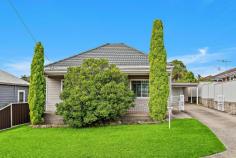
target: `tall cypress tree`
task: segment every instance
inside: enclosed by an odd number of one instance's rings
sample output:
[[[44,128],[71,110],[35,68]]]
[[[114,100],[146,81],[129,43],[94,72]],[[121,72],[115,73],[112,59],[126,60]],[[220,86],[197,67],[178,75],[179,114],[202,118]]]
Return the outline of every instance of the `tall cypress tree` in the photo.
[[[168,79],[168,74],[166,70],[167,63],[166,58],[166,52],[164,47],[163,36],[163,28],[162,21],[158,20],[154,20],[151,41],[149,57],[150,68],[149,81],[149,92],[150,96],[149,101],[149,107],[150,115],[154,120],[161,121],[165,118],[167,110],[167,105],[169,92]]]
[[[41,43],[39,42],[37,42],[35,47],[33,61],[32,59],[31,67],[31,71],[30,82],[28,99],[30,110],[30,116],[31,124],[39,124],[43,122],[43,118],[45,102],[45,94],[46,84],[44,74],[44,49]]]

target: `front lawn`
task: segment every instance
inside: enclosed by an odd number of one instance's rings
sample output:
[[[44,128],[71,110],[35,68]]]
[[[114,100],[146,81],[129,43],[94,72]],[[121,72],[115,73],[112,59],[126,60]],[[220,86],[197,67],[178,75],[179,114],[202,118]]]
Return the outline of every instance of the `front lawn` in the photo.
[[[156,125],[157,124],[147,125],[123,125],[80,129],[62,128],[34,129],[28,126],[24,126],[14,129],[0,132],[0,157],[9,158],[59,158],[109,158],[143,158],[147,157],[170,158],[187,158],[198,157],[224,151],[225,149],[223,145],[209,129],[196,120],[192,119],[185,119],[181,120],[176,120],[172,121],[172,129],[169,131],[167,123]]]

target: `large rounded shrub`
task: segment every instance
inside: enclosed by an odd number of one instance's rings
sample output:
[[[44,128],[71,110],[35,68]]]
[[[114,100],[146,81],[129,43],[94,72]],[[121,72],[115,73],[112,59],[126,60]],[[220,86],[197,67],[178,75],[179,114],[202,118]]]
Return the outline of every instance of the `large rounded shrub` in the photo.
[[[58,114],[62,115],[66,123],[73,127],[79,127],[88,126],[92,125],[96,123],[118,118],[123,114],[127,112],[127,109],[133,106],[134,98],[133,92],[129,89],[127,75],[123,73],[114,65],[110,65],[107,60],[103,59],[86,59],[80,67],[73,67],[69,68],[64,80],[63,91],[61,95],[62,102],[57,105],[57,110]]]

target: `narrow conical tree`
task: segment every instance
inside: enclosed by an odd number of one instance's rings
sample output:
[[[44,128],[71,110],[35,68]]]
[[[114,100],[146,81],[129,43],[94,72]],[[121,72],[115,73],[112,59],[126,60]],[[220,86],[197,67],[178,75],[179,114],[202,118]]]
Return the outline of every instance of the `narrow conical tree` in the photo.
[[[154,20],[151,41],[149,57],[150,68],[149,81],[149,106],[150,116],[155,120],[160,121],[164,120],[166,115],[167,109],[167,105],[169,92],[168,79],[168,74],[166,70],[167,63],[166,58],[166,52],[164,47],[163,36],[163,28],[162,21],[158,20]]]
[[[46,86],[44,74],[44,49],[41,43],[39,42],[37,42],[35,47],[33,61],[32,59],[31,67],[31,71],[30,82],[28,99],[30,110],[30,116],[31,124],[39,124],[43,122],[43,118],[45,102],[45,88]]]

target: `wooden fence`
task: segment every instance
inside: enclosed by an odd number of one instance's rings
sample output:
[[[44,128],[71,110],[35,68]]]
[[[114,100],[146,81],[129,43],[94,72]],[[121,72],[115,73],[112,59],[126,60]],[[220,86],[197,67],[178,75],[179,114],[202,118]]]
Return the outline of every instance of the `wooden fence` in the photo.
[[[28,103],[13,103],[6,106],[1,109],[0,110],[0,130],[10,128],[14,126],[30,122],[29,111],[29,107]]]

